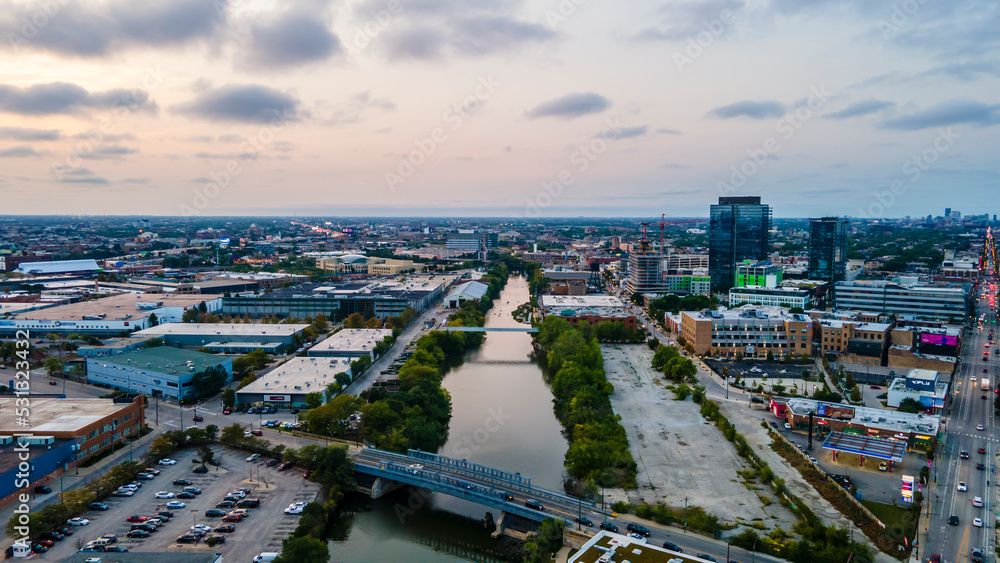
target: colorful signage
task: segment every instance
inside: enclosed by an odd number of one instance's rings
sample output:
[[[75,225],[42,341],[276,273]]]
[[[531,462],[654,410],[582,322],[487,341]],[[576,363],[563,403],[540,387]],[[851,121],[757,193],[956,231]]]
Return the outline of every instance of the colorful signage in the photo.
[[[902,500],[905,502],[912,503],[913,501],[914,477],[907,475],[903,475],[902,478],[901,490]]]

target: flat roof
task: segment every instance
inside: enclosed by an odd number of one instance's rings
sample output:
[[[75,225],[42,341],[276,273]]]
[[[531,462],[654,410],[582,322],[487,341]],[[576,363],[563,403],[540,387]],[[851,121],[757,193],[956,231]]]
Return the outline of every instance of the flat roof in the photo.
[[[938,372],[934,370],[914,368],[909,371],[906,376],[907,378],[914,379],[930,380],[932,381],[938,379]]]
[[[583,545],[580,550],[568,559],[568,563],[595,563],[611,549],[615,548],[615,555],[609,560],[615,562],[646,563],[667,563],[674,559],[678,559],[685,563],[708,563],[705,559],[671,551],[651,543],[646,543],[624,535],[601,530]]]
[[[917,413],[908,413],[892,410],[836,403],[831,403],[802,398],[787,398],[787,404],[792,413],[798,416],[807,416],[811,413],[816,413],[819,406],[825,406],[837,409],[841,412],[848,410],[853,411],[853,417],[840,419],[868,427],[897,432],[936,434],[940,425],[940,418],[936,416]]]
[[[111,356],[104,356],[96,358],[90,358],[89,361],[101,364],[112,364],[139,370],[149,370],[172,376],[178,377],[184,374],[199,372],[211,367],[217,366],[226,362],[230,358],[196,351],[177,348],[170,346],[160,346]],[[187,369],[187,361],[193,361],[194,370]]]
[[[30,427],[17,425],[15,410],[15,398],[0,398],[0,433],[28,432],[43,436],[45,432],[73,432],[131,406],[125,403],[114,403],[112,399],[50,398],[32,398],[30,406]]]
[[[468,298],[475,299],[479,299],[483,297],[489,289],[489,285],[476,281],[468,281],[454,287],[449,293],[447,298],[458,297],[456,296],[464,295]]]
[[[79,346],[77,350],[110,350],[121,349],[141,344],[154,338],[150,336],[134,335],[130,338],[114,338],[102,340],[102,345],[98,346],[84,345]]]
[[[344,329],[325,339],[309,349],[309,353],[320,352],[356,352],[358,355],[371,352],[377,343],[392,335],[392,329]]]
[[[281,324],[259,323],[232,324],[218,323],[165,323],[132,333],[131,337],[140,337],[144,336],[155,337],[170,335],[199,336],[234,335],[289,337],[299,333],[311,325],[305,324]]]
[[[32,311],[15,314],[13,318],[24,320],[82,320],[85,316],[89,317],[107,314],[107,320],[122,319],[128,314],[132,318],[143,318],[154,312],[159,307],[187,307],[196,306],[203,301],[211,301],[222,298],[218,296],[192,295],[122,293],[98,299],[94,299]],[[137,303],[163,303],[159,306],[151,309],[139,309]]]
[[[879,458],[897,462],[901,462],[905,454],[908,442],[903,440],[895,440],[871,436],[858,435],[832,431],[823,444],[823,448]]]
[[[271,394],[304,394],[324,391],[327,385],[336,381],[335,376],[339,373],[348,372],[350,368],[350,363],[357,359],[352,357],[293,357],[288,361],[240,390],[236,393]]]
[[[130,551],[125,553],[102,553],[80,552],[75,553],[63,560],[63,563],[84,563],[91,558],[96,558],[105,563],[214,563],[222,560],[222,553],[188,551],[162,552],[146,552]]]
[[[601,294],[595,294],[591,295],[572,296],[562,295],[545,295],[541,296],[541,302],[543,307],[552,308],[565,308],[569,309],[578,308],[623,308],[624,304],[622,300],[613,296]]]

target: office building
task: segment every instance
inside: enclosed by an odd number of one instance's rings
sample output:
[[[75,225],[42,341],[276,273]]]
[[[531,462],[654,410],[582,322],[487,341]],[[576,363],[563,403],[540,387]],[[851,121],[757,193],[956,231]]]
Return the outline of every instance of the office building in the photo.
[[[671,293],[679,295],[709,295],[711,292],[711,283],[707,268],[693,270],[684,270],[680,269],[667,272],[663,275],[664,293]]]
[[[680,312],[679,332],[694,348],[697,354],[728,358],[734,358],[738,355],[748,358],[766,358],[769,352],[777,359],[789,354],[799,355],[811,352],[813,319],[803,314],[789,314],[786,309],[773,307],[769,308],[748,306],[743,308],[720,311]]]
[[[714,291],[725,291],[734,285],[734,278],[737,264],[745,260],[765,261],[771,249],[770,232],[772,221],[771,207],[761,203],[761,198],[757,196],[743,196],[741,197],[719,197],[719,203],[711,206],[709,230],[709,271]]]
[[[809,291],[792,287],[773,288],[753,286],[735,287],[729,290],[729,303],[731,307],[738,307],[744,305],[753,305],[792,308],[798,307],[804,310],[811,307],[811,297]]]
[[[195,397],[195,391],[192,381],[196,375],[212,368],[222,368],[231,378],[232,374],[232,358],[166,346],[161,346],[107,357],[87,358],[87,377],[89,383],[108,386],[154,397],[186,401]]]
[[[908,398],[916,400],[922,404],[926,411],[937,415],[943,410],[948,396],[949,384],[939,381],[938,371],[923,369],[911,369],[906,376],[893,379],[887,390],[887,406],[897,408],[903,400]]]
[[[849,227],[849,222],[848,218],[828,217],[810,220],[809,263],[809,278],[827,281],[832,284],[845,280],[846,272],[847,234]]]
[[[450,249],[477,252],[484,250],[489,251],[496,247],[498,243],[498,234],[490,231],[485,231],[461,229],[455,232],[449,232],[447,237],[446,248]]]
[[[623,322],[627,327],[635,329],[638,325],[635,316],[626,311],[624,302],[616,297],[600,294],[581,296],[543,295],[538,300],[544,316],[555,316],[566,320],[572,324],[581,323],[594,324],[604,321]]]
[[[752,286],[768,288],[776,288],[783,280],[783,267],[777,264],[773,264],[769,262],[754,262],[746,260],[742,263],[737,265],[736,272],[735,287],[739,288]]]
[[[628,258],[628,278],[625,285],[626,292],[630,295],[637,293],[664,293],[665,285],[662,279],[661,262],[662,256],[652,253],[647,240],[642,240],[638,248],[633,249]]]
[[[879,366],[885,365],[891,338],[891,325],[887,323],[869,322],[857,320],[822,318],[815,321],[816,340],[820,353],[825,354],[836,355],[838,362]]]
[[[916,278],[902,278],[897,282],[882,280],[839,282],[835,284],[834,298],[837,309],[877,313],[892,314],[899,317],[921,319],[944,319],[963,320],[968,311],[969,292],[961,286],[950,286],[942,284],[928,285],[919,285]]]

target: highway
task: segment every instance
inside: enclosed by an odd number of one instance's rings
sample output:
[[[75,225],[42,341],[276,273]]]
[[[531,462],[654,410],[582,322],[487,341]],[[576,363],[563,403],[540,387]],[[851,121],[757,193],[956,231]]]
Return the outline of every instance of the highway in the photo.
[[[996,436],[997,428],[993,406],[1000,370],[996,351],[1000,345],[995,343],[1000,337],[998,329],[991,344],[990,332],[997,329],[995,308],[997,299],[995,278],[987,278],[981,282],[974,300],[977,321],[972,324],[972,333],[966,334],[961,362],[950,387],[952,401],[945,414],[945,433],[932,477],[936,482],[928,495],[930,517],[926,545],[921,548],[924,561],[937,552],[945,563],[959,563],[969,561],[972,548],[983,548],[989,562],[993,549],[985,549],[992,544],[996,507],[996,482],[994,473],[1000,443]],[[983,507],[973,506],[974,497],[982,497]],[[958,518],[958,525],[951,525],[947,522],[952,515]],[[974,518],[982,518],[982,527],[974,526]],[[960,482],[965,483],[966,491],[958,491]],[[987,389],[982,389],[984,377],[988,380]],[[978,320],[984,313],[985,321]]]

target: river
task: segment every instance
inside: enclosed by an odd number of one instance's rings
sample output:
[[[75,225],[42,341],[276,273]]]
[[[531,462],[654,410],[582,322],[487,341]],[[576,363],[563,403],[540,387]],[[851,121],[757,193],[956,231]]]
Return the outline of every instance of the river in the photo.
[[[563,459],[568,447],[552,408],[552,396],[539,366],[530,360],[531,336],[527,333],[490,332],[480,349],[467,354],[462,364],[448,372],[442,383],[452,397],[452,415],[448,440],[439,453],[521,473],[531,478],[533,484],[562,491]],[[397,561],[440,563],[455,561],[501,561],[509,544],[492,539],[480,523],[489,508],[445,495],[425,495],[407,488],[375,501],[352,497],[350,507],[358,511],[341,517],[330,543],[332,562]],[[486,327],[523,327],[510,314],[529,299],[527,283],[523,277],[511,277],[488,316]]]

